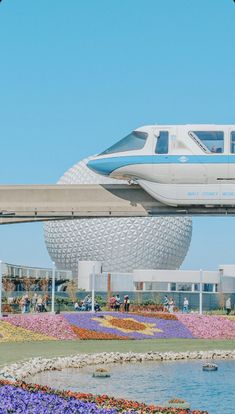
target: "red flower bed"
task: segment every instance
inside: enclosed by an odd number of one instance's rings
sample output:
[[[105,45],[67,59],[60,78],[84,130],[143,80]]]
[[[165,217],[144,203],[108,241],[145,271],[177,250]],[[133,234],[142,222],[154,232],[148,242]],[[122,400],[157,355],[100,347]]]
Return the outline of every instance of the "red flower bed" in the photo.
[[[173,314],[161,312],[157,312],[139,311],[132,311],[128,314],[144,316],[154,318],[168,320],[178,320],[177,316]]]
[[[103,333],[81,328],[76,327],[78,326],[72,325],[71,326],[73,331],[77,336],[80,340],[123,340],[132,339],[127,337],[126,337],[113,334]]]
[[[162,304],[156,305],[158,304],[141,305],[137,305],[133,304],[132,306],[131,304],[131,311],[136,312],[161,312],[165,309],[164,308]]]
[[[110,323],[112,326],[122,328],[126,330],[134,331],[138,331],[145,330],[146,328],[146,327],[143,323],[132,320],[127,319],[113,318],[110,322]]]
[[[131,304],[131,312],[164,312],[164,307],[162,304],[156,305],[158,304],[146,305],[137,305],[133,304],[132,306]],[[179,310],[175,305],[174,308],[174,312],[178,312]]]

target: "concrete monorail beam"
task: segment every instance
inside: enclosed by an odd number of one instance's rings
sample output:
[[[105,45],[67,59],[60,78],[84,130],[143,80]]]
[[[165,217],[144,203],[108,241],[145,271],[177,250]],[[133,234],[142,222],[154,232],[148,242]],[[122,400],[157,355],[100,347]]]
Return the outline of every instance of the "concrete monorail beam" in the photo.
[[[28,222],[71,219],[95,217],[127,217],[166,216],[182,216],[187,215],[194,216],[207,215],[214,216],[235,215],[235,207],[191,206],[186,206],[174,207],[165,205],[157,201],[153,198],[137,185],[118,184],[98,185],[74,185],[70,184],[66,185],[5,185],[0,186],[0,224],[6,224],[24,222]]]

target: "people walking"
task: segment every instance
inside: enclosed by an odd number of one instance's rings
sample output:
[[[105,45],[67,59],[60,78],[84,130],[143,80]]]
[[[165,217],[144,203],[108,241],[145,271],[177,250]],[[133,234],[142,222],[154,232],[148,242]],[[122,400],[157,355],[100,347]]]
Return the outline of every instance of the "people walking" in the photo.
[[[25,296],[21,296],[23,297],[20,299],[19,305],[20,303],[21,312],[22,314],[25,313],[25,309],[26,311],[25,306]]]
[[[174,305],[175,305],[173,298],[170,298],[169,303],[169,313],[173,313],[174,309]]]
[[[33,296],[31,303],[32,303],[33,312],[36,312],[37,310],[37,302],[38,296],[36,292]]]
[[[124,311],[128,313],[129,312],[130,302],[129,297],[130,296],[126,295],[124,297]]]
[[[116,302],[116,298],[117,297],[113,296],[109,299],[109,306],[111,310],[114,310],[115,308]]]
[[[189,309],[189,302],[187,298],[185,296],[183,304],[183,313],[188,313]]]
[[[226,301],[225,305],[226,311],[226,315],[229,315],[231,312],[232,307],[231,302],[231,298],[229,297]]]
[[[114,304],[115,311],[119,311],[120,309],[121,303],[121,299],[118,293],[115,298],[115,306]]]
[[[43,310],[43,300],[41,295],[39,295],[37,299],[37,311],[41,313]]]
[[[28,296],[29,295],[25,295],[25,302],[24,300],[25,312],[23,313],[29,313],[30,309],[30,300]]]
[[[167,295],[165,295],[163,301],[163,310],[164,312],[168,312],[169,308],[169,301]]]

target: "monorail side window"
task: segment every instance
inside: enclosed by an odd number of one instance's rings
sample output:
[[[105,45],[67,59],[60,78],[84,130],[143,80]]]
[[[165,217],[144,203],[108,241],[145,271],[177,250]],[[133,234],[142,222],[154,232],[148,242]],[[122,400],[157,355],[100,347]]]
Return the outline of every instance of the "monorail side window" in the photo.
[[[224,132],[220,131],[191,131],[189,134],[191,138],[193,138],[196,143],[205,151],[203,152],[219,154],[224,152]]]
[[[169,132],[167,131],[160,131],[159,136],[158,135],[155,151],[156,154],[166,154],[168,153],[169,137]]]
[[[232,132],[231,133],[231,153],[235,153],[235,131],[234,131]]]
[[[103,155],[121,152],[136,150],[139,150],[143,148],[146,142],[148,135],[147,133],[140,131],[133,131],[133,132],[116,143],[100,154],[98,155]]]

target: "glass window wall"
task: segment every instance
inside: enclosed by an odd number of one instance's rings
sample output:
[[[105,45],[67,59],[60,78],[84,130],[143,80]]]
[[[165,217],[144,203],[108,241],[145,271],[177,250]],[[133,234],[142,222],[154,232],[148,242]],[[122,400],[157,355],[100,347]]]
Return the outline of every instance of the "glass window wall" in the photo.
[[[145,282],[145,290],[162,291],[167,291],[168,289],[168,283],[166,282]]]
[[[177,283],[177,291],[192,291],[192,283]]]

